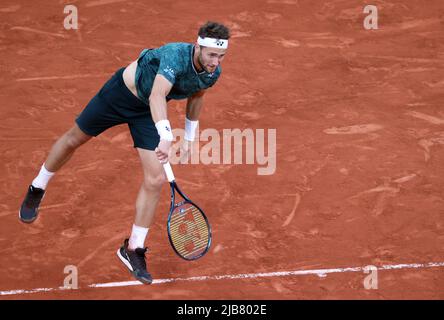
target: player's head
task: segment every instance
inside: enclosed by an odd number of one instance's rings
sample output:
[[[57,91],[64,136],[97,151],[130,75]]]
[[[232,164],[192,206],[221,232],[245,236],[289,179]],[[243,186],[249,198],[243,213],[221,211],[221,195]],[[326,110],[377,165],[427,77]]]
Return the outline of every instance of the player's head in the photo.
[[[222,24],[209,21],[200,28],[198,34],[198,39],[196,43],[196,52],[200,66],[206,71],[210,73],[214,72],[223,59],[225,55],[228,45],[228,40],[230,37],[230,32],[228,28]]]

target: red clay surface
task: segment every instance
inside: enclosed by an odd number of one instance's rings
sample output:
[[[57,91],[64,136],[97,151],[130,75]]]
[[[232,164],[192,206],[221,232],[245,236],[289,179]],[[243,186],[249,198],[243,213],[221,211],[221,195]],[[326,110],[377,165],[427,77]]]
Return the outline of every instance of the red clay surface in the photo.
[[[66,132],[86,104],[114,71],[136,58],[141,49],[175,41],[194,42],[198,26],[207,20],[222,21],[232,28],[233,37],[223,67],[222,78],[207,96],[200,128],[277,128],[277,169],[275,175],[257,176],[257,165],[177,165],[174,169],[179,184],[207,213],[214,230],[214,246],[204,259],[190,263],[176,257],[169,245],[166,232],[169,191],[165,186],[155,222],[148,239],[150,270],[156,279],[197,276],[408,263],[444,262],[444,113],[443,109],[444,71],[444,6],[441,0],[419,1],[374,1],[379,10],[379,30],[364,30],[363,25],[365,1],[250,0],[246,1],[124,1],[116,0],[76,1],[80,17],[79,31],[63,29],[63,7],[70,1],[45,1],[3,0],[0,5],[0,113],[1,173],[0,214],[0,291],[63,286],[65,265],[78,266],[80,288],[97,283],[134,280],[114,254],[133,223],[135,198],[142,179],[142,170],[126,126],[114,127],[82,147],[50,183],[38,221],[31,225],[20,224],[17,215],[24,194],[57,137]],[[444,299],[443,268],[388,271],[380,271],[379,290],[364,290],[364,273],[330,274],[326,277],[305,276],[171,283],[149,286],[91,289],[5,296],[0,299],[200,299]],[[171,103],[169,115],[174,127],[183,127],[184,101]]]

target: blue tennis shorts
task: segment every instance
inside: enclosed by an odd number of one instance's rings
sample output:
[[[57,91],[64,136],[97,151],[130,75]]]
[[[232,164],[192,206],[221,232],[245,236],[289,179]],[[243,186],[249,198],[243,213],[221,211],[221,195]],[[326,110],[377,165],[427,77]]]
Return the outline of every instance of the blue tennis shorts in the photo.
[[[88,135],[93,136],[97,136],[109,128],[121,124],[127,123],[134,143],[134,147],[150,150],[154,150],[158,145],[160,137],[159,136],[150,112],[149,105],[144,103],[131,92],[124,83],[123,76],[123,72],[125,68],[121,68],[108,80],[98,93],[94,96],[75,121],[81,130]]]

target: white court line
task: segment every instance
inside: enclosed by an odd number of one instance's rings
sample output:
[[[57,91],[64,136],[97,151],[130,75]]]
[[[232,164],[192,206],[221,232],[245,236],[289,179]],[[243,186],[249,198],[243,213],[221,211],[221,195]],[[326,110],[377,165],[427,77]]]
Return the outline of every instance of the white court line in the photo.
[[[363,272],[366,266],[362,267],[354,267],[325,269],[303,270],[262,273],[239,274],[229,275],[199,276],[198,277],[180,278],[158,279],[153,281],[152,285],[174,282],[189,281],[199,281],[235,279],[251,279],[273,277],[293,276],[316,275],[320,277],[324,277],[328,274],[334,273]],[[413,269],[444,267],[444,262],[437,262],[433,263],[419,264],[420,263],[409,264],[385,265],[376,268],[379,270]],[[72,290],[63,286],[58,288],[40,288],[28,290],[19,289],[21,290],[0,291],[0,296],[5,295],[10,295],[29,294],[43,292],[70,290]],[[88,286],[88,288],[99,288],[122,287],[141,285],[144,285],[138,281],[125,281],[123,282],[116,282],[93,284]]]

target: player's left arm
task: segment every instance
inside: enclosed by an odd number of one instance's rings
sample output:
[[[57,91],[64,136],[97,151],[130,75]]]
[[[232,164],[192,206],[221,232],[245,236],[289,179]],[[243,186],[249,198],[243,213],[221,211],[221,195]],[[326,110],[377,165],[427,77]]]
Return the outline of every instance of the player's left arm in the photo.
[[[185,126],[185,130],[184,139],[180,142],[176,144],[171,148],[176,151],[176,155],[180,156],[180,161],[186,161],[191,154],[193,141],[195,140],[196,133],[199,122],[199,116],[202,109],[203,103],[203,97],[205,93],[205,90],[201,90],[188,98],[186,107]]]
[[[205,93],[205,90],[201,90],[193,95],[193,96],[189,97],[187,101],[186,111],[186,115],[187,119],[194,121],[198,120],[203,103],[203,97]]]
[[[189,141],[194,141],[195,136],[195,132],[198,125],[199,116],[202,109],[203,103],[203,97],[205,93],[205,90],[201,90],[188,98],[187,103],[186,109],[185,126],[185,139]]]

